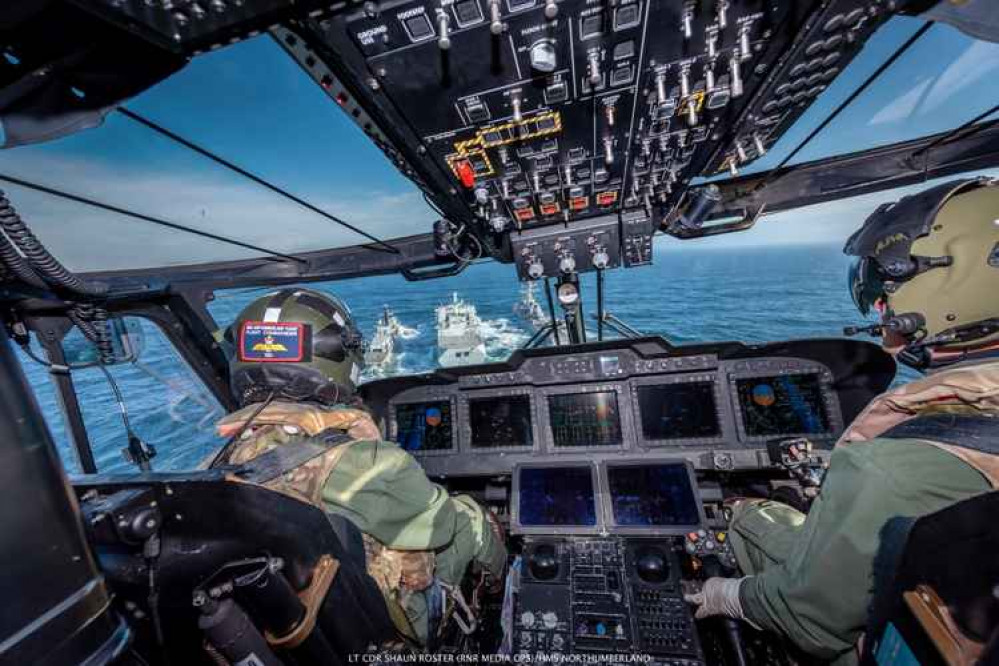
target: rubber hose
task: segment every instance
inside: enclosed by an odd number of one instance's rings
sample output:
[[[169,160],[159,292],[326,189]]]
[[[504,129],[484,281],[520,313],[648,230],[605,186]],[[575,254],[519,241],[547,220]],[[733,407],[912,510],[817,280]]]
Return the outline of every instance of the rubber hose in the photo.
[[[51,255],[28,227],[24,223],[4,193],[0,190],[0,225],[9,239],[21,252],[41,278],[50,284],[87,296],[100,296],[106,294],[107,286],[100,283],[85,282],[64,267],[55,257]]]

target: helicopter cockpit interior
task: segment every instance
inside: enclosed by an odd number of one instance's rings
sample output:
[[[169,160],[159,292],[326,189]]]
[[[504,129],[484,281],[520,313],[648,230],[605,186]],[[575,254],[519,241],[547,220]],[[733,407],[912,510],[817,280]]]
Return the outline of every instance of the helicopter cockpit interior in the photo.
[[[0,10],[0,113],[4,145],[11,149],[78,135],[119,117],[359,236],[349,245],[330,245],[295,226],[238,236],[145,213],[0,168],[0,249],[5,353],[0,385],[11,440],[39,443],[3,473],[11,487],[56,498],[19,517],[54,527],[9,551],[24,579],[37,575],[23,552],[48,553],[37,602],[16,603],[16,617],[0,621],[0,664],[228,664],[232,666],[439,662],[586,663],[635,662],[663,666],[819,663],[785,641],[736,621],[696,620],[684,598],[708,576],[736,571],[725,501],[735,497],[771,498],[807,511],[831,451],[851,421],[896,379],[896,362],[874,342],[842,338],[681,344],[633,330],[606,301],[606,273],[653,264],[659,234],[687,243],[751,230],[773,214],[999,166],[999,127],[994,108],[918,138],[802,162],[793,159],[856,98],[891,74],[892,65],[936,26],[965,31],[983,43],[999,41],[999,16],[982,1],[882,0],[49,0],[6,3]],[[357,527],[332,521],[315,507],[261,487],[316,455],[316,444],[270,454],[251,464],[162,471],[139,437],[120,443],[133,468],[122,474],[97,468],[74,371],[134,361],[134,316],[152,323],[223,410],[232,411],[223,327],[209,307],[217,292],[399,273],[410,284],[454,277],[490,259],[540,289],[543,326],[505,360],[462,364],[363,382],[358,394],[386,439],[410,452],[433,481],[487,505],[502,525],[512,564],[504,589],[475,595],[474,623],[443,635],[430,653],[370,649],[366,631],[390,621],[365,568]],[[304,74],[313,93],[340,113],[417,189],[437,219],[414,234],[375,235],[134,108],[131,99],[213,53],[252,39],[269,39]],[[203,244],[157,266],[90,265],[71,272],[58,259],[89,241],[60,208],[39,234],[12,192],[47,197],[168,230]],[[47,369],[82,471],[67,479],[13,355],[13,342]],[[844,77],[879,31],[901,19],[918,26],[861,79]],[[849,91],[807,135],[797,125],[835,84]],[[146,241],[107,236],[97,239],[127,256]],[[94,357],[69,353],[74,330]],[[50,253],[55,228],[71,239]]]

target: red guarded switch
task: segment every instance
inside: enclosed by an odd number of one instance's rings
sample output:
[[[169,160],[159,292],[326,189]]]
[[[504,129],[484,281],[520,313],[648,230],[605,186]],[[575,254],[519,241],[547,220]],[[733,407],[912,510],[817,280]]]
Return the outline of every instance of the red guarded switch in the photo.
[[[475,186],[475,175],[473,167],[467,160],[459,161],[455,166],[456,172],[461,183],[465,188],[470,189]]]

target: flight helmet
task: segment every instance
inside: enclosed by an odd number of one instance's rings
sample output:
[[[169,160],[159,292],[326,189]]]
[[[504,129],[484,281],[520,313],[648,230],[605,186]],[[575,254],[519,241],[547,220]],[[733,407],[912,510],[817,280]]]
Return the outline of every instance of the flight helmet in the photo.
[[[327,404],[343,403],[353,396],[363,364],[363,338],[346,305],[336,297],[311,289],[287,288],[262,296],[246,307],[227,330],[225,336],[230,345],[230,386],[235,398],[243,405],[266,400],[272,393],[275,398],[296,401],[311,401]]]
[[[949,182],[879,207],[845,245],[844,252],[855,258],[848,274],[853,301],[864,315],[876,310],[881,322],[871,327],[847,329],[847,333],[865,330],[904,341],[898,359],[917,369],[935,367],[999,351],[999,182],[980,177]]]

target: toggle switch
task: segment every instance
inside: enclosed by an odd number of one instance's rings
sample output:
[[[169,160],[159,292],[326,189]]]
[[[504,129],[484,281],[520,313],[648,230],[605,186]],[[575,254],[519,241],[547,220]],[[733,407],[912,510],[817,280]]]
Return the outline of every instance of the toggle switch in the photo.
[[[740,58],[738,51],[734,51],[729,61],[730,87],[731,97],[736,98],[741,97],[744,91],[741,70]]]
[[[665,83],[665,72],[658,72],[655,78],[655,82],[657,95],[657,100],[660,105],[665,104],[667,97]]]
[[[603,141],[604,151],[604,161],[607,166],[613,165],[614,160],[614,153],[613,148],[614,142],[612,137],[604,137]]]
[[[492,34],[497,36],[503,34],[505,27],[501,19],[501,8],[500,6],[501,0],[489,0],[490,22],[490,30]]]
[[[690,64],[684,64],[680,70],[680,85],[681,97],[686,99],[690,94]]]
[[[753,143],[759,157],[761,157],[766,154],[766,147],[764,143],[759,134],[755,133],[752,136]]]
[[[439,36],[437,41],[439,48],[443,51],[449,50],[451,46],[451,40],[449,36],[449,32],[450,18],[446,11],[442,9],[437,9],[438,31]]]
[[[694,3],[687,1],[684,6],[681,22],[681,29],[684,39],[688,40],[692,38],[693,32],[694,11],[695,7]]]
[[[558,7],[555,0],[545,0],[544,14],[546,19],[551,20],[556,18],[558,14]]]
[[[514,122],[518,123],[522,122],[523,118],[521,108],[521,101],[519,93],[512,93],[510,100]]]
[[[717,22],[719,29],[724,30],[727,26],[729,4],[729,0],[717,0],[716,9]]]
[[[602,77],[600,69],[600,56],[599,51],[594,50],[589,52],[588,56],[589,77],[589,81],[592,86],[597,86],[601,81]]]

